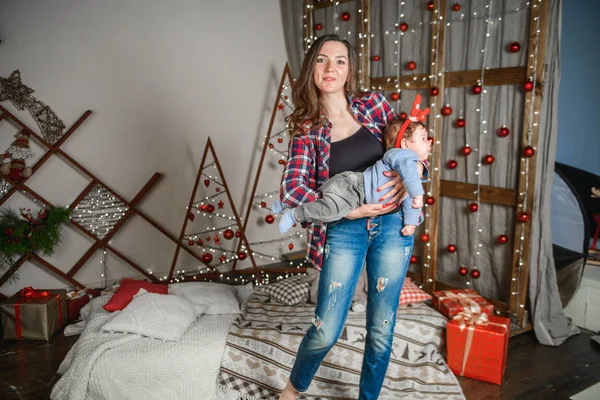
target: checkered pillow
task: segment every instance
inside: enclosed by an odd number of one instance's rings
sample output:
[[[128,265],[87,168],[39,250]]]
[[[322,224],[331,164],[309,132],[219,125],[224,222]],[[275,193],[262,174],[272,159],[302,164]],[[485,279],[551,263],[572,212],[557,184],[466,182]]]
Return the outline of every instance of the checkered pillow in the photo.
[[[310,285],[305,275],[297,275],[266,286],[263,289],[264,292],[269,294],[271,297],[279,302],[289,305],[294,305],[307,300]]]
[[[405,279],[401,293],[399,304],[401,306],[409,304],[414,304],[425,301],[431,299],[431,295],[430,295],[422,290],[414,283],[407,277]]]

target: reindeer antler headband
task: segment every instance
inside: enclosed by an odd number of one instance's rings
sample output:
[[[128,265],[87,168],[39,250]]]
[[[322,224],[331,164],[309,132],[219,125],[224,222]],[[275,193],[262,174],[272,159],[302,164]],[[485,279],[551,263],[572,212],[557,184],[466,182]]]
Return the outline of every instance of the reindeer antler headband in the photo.
[[[421,95],[417,94],[413,103],[410,115],[403,123],[398,132],[398,133],[395,145],[396,148],[400,148],[401,143],[404,133],[408,126],[412,122],[423,122],[429,113],[429,108],[426,108],[422,111],[420,107],[421,99]]]

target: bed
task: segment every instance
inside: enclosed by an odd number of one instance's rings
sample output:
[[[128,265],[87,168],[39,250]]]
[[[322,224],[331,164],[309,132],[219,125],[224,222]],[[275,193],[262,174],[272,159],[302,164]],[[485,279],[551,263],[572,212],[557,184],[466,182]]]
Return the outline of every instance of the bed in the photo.
[[[86,322],[84,330],[59,367],[61,377],[52,390],[51,400],[117,399],[121,400],[146,399],[259,400],[276,399],[287,378],[293,362],[295,352],[305,332],[312,322],[314,305],[307,303],[292,305],[281,304],[263,292],[255,292],[242,306],[238,314],[201,315],[185,332],[178,342],[165,341],[128,333],[104,332],[102,328],[116,313],[109,313],[102,308],[110,296],[95,297],[83,311]],[[424,303],[399,308],[392,357],[380,399],[464,399],[460,386],[443,359],[445,318]],[[350,312],[342,337],[328,355],[308,391],[298,399],[356,399],[365,332],[364,326],[365,314],[360,312]]]

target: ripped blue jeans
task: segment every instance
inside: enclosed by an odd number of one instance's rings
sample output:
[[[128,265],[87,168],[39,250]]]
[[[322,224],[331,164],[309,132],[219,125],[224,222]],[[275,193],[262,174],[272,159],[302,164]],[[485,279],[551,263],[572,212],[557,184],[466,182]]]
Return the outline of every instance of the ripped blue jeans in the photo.
[[[367,332],[360,384],[360,393],[359,400],[377,399],[381,389],[390,358],[397,309],[401,290],[408,267],[414,241],[414,236],[403,237],[400,232],[403,225],[402,212],[375,217],[351,220],[343,219],[328,225],[325,258],[319,280],[318,297],[314,323],[308,331],[299,347],[294,365],[290,375],[290,381],[293,387],[301,392],[307,390],[323,359],[341,335],[359,277],[366,262],[368,281]]]

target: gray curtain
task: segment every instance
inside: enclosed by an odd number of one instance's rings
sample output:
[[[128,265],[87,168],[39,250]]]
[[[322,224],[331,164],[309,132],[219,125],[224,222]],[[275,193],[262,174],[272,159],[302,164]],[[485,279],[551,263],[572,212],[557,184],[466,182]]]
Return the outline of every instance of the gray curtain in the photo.
[[[429,90],[401,90],[401,100],[391,104],[399,111],[407,111],[416,93],[441,107],[443,101],[453,108],[452,115],[443,119],[442,165],[452,158],[459,163],[456,169],[441,168],[441,179],[513,189],[517,188],[524,108],[524,93],[519,85],[484,86],[487,92],[477,97],[467,88],[448,88],[434,99],[429,99]],[[557,133],[557,99],[560,76],[560,38],[561,0],[544,0],[550,2],[549,26],[539,28],[547,31],[546,69],[537,156],[535,204],[536,210],[532,222],[529,298],[535,332],[540,342],[549,345],[558,345],[578,330],[563,313],[556,281],[550,226],[550,194],[554,172]],[[513,230],[516,213],[512,207],[480,203],[478,215],[467,211],[469,201],[446,197],[440,198],[434,194],[440,207],[437,279],[458,287],[471,286],[487,297],[508,302],[511,282]],[[446,39],[445,44],[445,71],[454,71],[523,66],[527,64],[530,7],[525,0],[473,0],[460,2],[461,10],[457,12],[450,9],[455,2],[447,2]],[[377,77],[413,74],[404,67],[408,61],[416,61],[418,74],[429,72],[431,48],[431,13],[423,8],[423,3],[392,0],[372,0],[370,4],[371,36],[371,58],[377,54],[381,60],[371,62],[371,77]],[[297,71],[303,56],[302,37],[302,1],[280,0],[291,65]],[[333,9],[316,10],[314,22],[323,24],[323,29],[316,34],[338,32],[345,36],[356,29],[349,23],[357,18],[357,2],[340,4],[336,8],[338,19],[333,19]],[[464,278],[457,273],[460,266],[475,267],[482,273],[479,279]],[[491,153],[496,161],[490,166],[478,166],[482,157]],[[521,51],[513,54],[507,50],[508,44],[515,41],[521,43]],[[503,139],[495,133],[503,124],[510,129],[511,134]],[[460,154],[459,149],[468,144],[474,151],[468,158]],[[398,22],[407,22],[410,28],[401,36],[397,27]],[[501,233],[509,236],[508,245],[498,244],[496,239]],[[459,116],[466,120],[466,128],[456,128],[454,122]],[[350,22],[341,22],[338,15],[347,10],[351,16]],[[458,251],[450,254],[444,250],[449,243],[456,244]],[[422,254],[419,248],[414,254]]]

